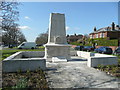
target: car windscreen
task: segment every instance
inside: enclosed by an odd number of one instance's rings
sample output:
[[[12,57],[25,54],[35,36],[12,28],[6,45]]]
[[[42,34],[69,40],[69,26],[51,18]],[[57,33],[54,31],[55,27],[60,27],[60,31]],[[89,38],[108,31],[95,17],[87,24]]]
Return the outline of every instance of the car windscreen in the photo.
[[[92,46],[86,46],[83,48],[92,48]]]
[[[20,45],[22,46],[26,45],[24,44]]]
[[[112,49],[110,48],[106,48],[107,51],[112,51]]]

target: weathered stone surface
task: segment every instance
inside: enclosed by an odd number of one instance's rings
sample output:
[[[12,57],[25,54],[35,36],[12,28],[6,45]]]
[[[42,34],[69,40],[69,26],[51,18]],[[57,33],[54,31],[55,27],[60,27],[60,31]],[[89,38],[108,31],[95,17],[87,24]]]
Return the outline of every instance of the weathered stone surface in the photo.
[[[31,71],[35,71],[37,69],[41,68],[43,70],[47,69],[46,68],[46,59],[44,58],[39,58],[44,56],[44,52],[40,51],[22,51],[24,52],[20,51],[22,52],[18,52],[10,56],[2,61],[2,71],[5,72],[17,72],[18,70],[25,71],[30,70]]]
[[[86,58],[88,61],[87,62],[87,66],[90,67],[97,67],[99,65],[118,65],[118,60],[117,56],[109,55],[96,53],[88,52],[81,51],[77,51],[77,54],[78,56]]]
[[[47,75],[46,77],[48,81],[49,87],[52,88],[95,88],[95,89],[96,90],[96,88],[114,88],[118,88],[118,79],[98,70],[95,70],[97,69],[87,67],[87,61],[86,61],[82,59],[81,60],[79,56],[78,58],[76,57],[70,57],[73,59],[67,62],[59,63],[53,63],[47,62],[46,64],[48,65],[46,65],[48,69],[47,71]],[[102,89],[105,90],[107,89]]]
[[[70,45],[64,45],[58,44],[60,45],[56,44],[58,45],[54,44],[55,45],[51,44],[53,45],[46,45],[45,52],[45,58],[59,57],[65,57],[66,59],[70,59]]]
[[[87,66],[90,67],[97,67],[99,65],[118,65],[118,58],[113,56],[114,57],[106,57],[102,56],[104,57],[100,56],[102,57],[89,57],[88,59]]]
[[[65,16],[64,14],[56,13],[51,13],[50,17],[49,30],[48,42],[45,46],[45,59],[46,57],[47,61],[52,60],[48,58],[57,57],[65,57],[66,59],[70,59],[70,48],[71,46],[67,44],[66,36],[65,21]]]
[[[67,62],[67,59],[64,57],[52,57],[52,62],[56,63],[61,62]]]
[[[50,16],[49,27],[49,31],[48,44],[50,43],[63,44],[67,43],[66,36],[65,23],[65,15],[64,14],[56,13],[51,13]]]
[[[32,71],[36,71],[34,70],[41,68],[43,70],[47,69],[46,68],[46,60],[41,58],[29,58],[27,59],[19,59],[7,60],[2,62],[2,68],[3,72],[16,72],[20,70],[23,72],[28,70]]]

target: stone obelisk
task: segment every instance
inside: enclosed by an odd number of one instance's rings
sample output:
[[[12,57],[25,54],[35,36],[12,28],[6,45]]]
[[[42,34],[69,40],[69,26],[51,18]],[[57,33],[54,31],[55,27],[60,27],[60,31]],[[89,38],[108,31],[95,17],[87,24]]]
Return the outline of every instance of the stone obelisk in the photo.
[[[72,45],[67,44],[66,34],[65,21],[65,16],[64,14],[56,13],[51,13],[50,16],[49,27],[48,42],[49,43],[45,44],[45,58],[48,60],[52,60],[52,58],[59,58],[59,60],[64,58],[64,61],[66,58],[66,60],[70,59],[70,46]]]

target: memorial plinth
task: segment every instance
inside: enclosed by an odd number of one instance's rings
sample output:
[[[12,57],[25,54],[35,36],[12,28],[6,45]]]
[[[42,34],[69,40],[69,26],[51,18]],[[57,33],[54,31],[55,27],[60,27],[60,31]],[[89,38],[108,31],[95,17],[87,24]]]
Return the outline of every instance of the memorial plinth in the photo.
[[[49,43],[45,44],[45,58],[50,60],[51,57],[51,59],[55,57],[56,58],[61,59],[59,58],[64,58],[64,61],[66,58],[66,62],[69,58],[70,60],[70,49],[71,45],[67,44],[66,34],[65,23],[65,16],[64,14],[56,13],[51,13],[50,18],[49,25],[49,29],[48,42]]]

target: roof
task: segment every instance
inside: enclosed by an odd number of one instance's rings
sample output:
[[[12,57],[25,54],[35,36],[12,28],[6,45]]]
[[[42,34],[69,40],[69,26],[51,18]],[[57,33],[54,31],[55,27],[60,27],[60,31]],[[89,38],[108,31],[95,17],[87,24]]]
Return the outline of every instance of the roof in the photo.
[[[84,36],[82,35],[70,35],[70,36],[66,38],[70,39],[74,39],[81,38]]]
[[[105,28],[101,28],[96,31],[95,31],[89,34],[95,33],[108,31],[120,31],[120,28],[116,27],[115,26],[115,30],[112,30],[112,27],[103,27]]]

